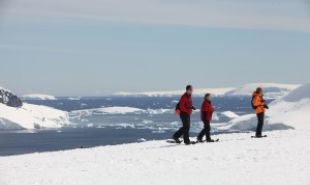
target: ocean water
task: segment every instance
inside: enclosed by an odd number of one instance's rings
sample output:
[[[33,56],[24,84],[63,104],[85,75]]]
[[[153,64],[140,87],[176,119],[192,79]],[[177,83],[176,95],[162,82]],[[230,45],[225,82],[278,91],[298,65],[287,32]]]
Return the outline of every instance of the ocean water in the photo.
[[[71,125],[67,127],[59,129],[41,130],[20,130],[0,131],[0,155],[13,155],[37,152],[56,151],[61,150],[92,147],[135,142],[142,142],[148,140],[167,139],[171,138],[171,135],[182,125],[179,119],[174,113],[174,108],[180,97],[85,97],[78,99],[74,99],[63,97],[57,100],[51,101],[40,101],[38,100],[26,101],[30,103],[49,106],[69,112]],[[212,99],[216,110],[214,117],[212,133],[217,134],[221,133],[215,127],[227,123],[231,118],[221,114],[226,111],[230,111],[238,115],[243,115],[253,112],[250,105],[250,98],[244,97],[216,97]],[[200,120],[199,110],[193,113],[191,123],[191,136],[196,136],[202,127]],[[194,97],[193,101],[196,108],[200,109],[202,101],[202,97]]]

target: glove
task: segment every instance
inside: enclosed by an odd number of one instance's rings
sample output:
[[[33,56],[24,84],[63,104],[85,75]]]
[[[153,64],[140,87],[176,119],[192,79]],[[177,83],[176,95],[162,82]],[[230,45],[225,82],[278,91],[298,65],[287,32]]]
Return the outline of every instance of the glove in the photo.
[[[197,110],[196,109],[193,105],[192,108],[193,110]]]
[[[264,108],[269,109],[269,106],[268,105],[264,105]]]

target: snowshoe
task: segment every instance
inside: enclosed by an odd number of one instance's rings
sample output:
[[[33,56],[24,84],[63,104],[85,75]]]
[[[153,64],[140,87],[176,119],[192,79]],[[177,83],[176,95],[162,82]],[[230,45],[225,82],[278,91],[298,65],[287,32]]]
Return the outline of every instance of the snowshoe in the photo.
[[[177,144],[182,144],[180,143],[184,142],[178,139],[173,139],[165,141],[168,143]]]
[[[263,135],[259,136],[251,136],[251,138],[264,138],[268,136],[266,135]]]

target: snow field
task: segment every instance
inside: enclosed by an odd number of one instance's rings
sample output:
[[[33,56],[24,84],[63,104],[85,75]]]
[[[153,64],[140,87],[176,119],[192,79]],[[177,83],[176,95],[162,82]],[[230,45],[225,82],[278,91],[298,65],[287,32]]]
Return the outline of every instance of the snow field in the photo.
[[[202,184],[222,185],[226,184],[239,185],[263,185],[275,184],[298,185],[308,185],[310,181],[310,137],[309,130],[288,130],[268,132],[269,137],[261,139],[250,139],[251,133],[235,134],[226,134],[218,136],[222,141],[218,143],[207,143],[190,146],[169,144],[164,141],[151,141],[142,143],[100,147],[88,149],[80,149],[68,151],[46,153],[7,157],[0,157],[0,181],[4,185],[72,185],[97,185],[106,184],[129,185],[143,185],[148,184],[152,185],[167,184],[171,185]]]

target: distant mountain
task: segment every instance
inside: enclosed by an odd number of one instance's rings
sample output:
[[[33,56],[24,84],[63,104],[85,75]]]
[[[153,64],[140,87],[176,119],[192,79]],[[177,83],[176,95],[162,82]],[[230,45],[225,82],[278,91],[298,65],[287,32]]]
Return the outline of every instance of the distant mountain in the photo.
[[[54,96],[45,94],[26,94],[28,95],[23,95],[21,98],[24,100],[56,100],[58,99]]]
[[[182,95],[185,91],[186,90],[175,90],[171,91],[155,91],[137,92],[136,93],[130,92],[119,92],[114,94],[114,95],[119,96],[138,96],[157,97],[169,97],[178,96]],[[199,88],[198,89],[194,89],[194,94],[198,96],[202,96],[207,93],[210,93],[214,95],[215,96],[219,96],[223,95],[227,92],[233,90],[233,88],[202,88],[204,89]]]
[[[225,93],[224,96],[251,96],[257,87],[262,87],[264,91],[265,97],[267,99],[277,99],[284,96],[293,90],[300,86],[301,85],[295,84],[287,84],[269,83],[249,83],[251,84],[246,84],[242,86],[232,90]]]
[[[215,96],[251,96],[254,91],[257,87],[261,87],[264,89],[265,93],[265,98],[268,99],[276,99],[282,97],[293,90],[297,88],[299,85],[295,84],[289,84],[267,83],[249,83],[251,84],[246,84],[240,87],[234,88],[200,88],[194,89],[194,95],[197,96],[202,96],[206,93],[210,93],[214,95]],[[166,97],[179,96],[183,94],[185,90],[174,90],[172,91],[157,91],[135,92],[119,92],[114,94],[114,95],[119,96],[135,96],[158,97]]]

